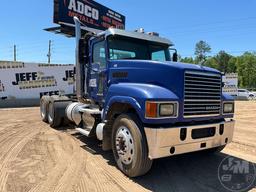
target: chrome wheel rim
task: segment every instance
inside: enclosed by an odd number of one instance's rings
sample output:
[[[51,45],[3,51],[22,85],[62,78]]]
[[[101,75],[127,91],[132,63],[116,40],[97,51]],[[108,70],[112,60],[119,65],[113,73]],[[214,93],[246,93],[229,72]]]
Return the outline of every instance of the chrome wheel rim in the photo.
[[[115,144],[117,153],[122,163],[126,164],[126,165],[130,164],[133,160],[134,156],[134,141],[131,133],[127,127],[123,126],[121,126],[117,131],[115,141],[116,142]]]
[[[43,119],[46,117],[46,107],[43,101],[40,106],[41,116]]]
[[[48,121],[51,122],[53,122],[53,114],[54,116],[53,112],[54,114],[53,109],[53,104],[51,103],[49,103],[48,117]]]

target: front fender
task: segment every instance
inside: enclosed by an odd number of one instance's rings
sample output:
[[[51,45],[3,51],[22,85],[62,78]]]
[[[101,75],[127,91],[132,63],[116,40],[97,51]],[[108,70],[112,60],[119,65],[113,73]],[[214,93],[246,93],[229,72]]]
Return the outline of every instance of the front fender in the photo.
[[[104,111],[103,116],[104,121],[106,117],[106,115],[111,106],[112,105],[117,102],[122,103],[130,104],[136,111],[140,118],[143,123],[150,123],[154,124],[167,123],[173,122],[175,119],[169,120],[171,119],[160,119],[162,120],[146,119],[145,116],[145,102],[149,100],[156,101],[178,101],[178,98],[174,93],[167,89],[156,85],[145,84],[129,83],[121,83],[117,84],[114,84],[109,87],[107,95],[106,95]]]
[[[138,115],[139,115],[141,119],[142,117],[142,112],[141,114],[142,110],[141,105],[138,103],[136,99],[129,96],[115,96],[111,97],[109,101],[104,110],[104,113],[103,118],[105,121],[106,117],[107,113],[108,115],[109,110],[113,104],[117,103],[128,104],[132,106],[136,111]]]

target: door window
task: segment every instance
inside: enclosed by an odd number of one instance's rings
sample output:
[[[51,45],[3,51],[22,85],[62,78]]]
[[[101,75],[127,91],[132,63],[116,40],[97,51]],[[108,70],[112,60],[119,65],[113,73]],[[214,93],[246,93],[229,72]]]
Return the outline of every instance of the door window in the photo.
[[[99,64],[101,69],[105,69],[106,67],[106,62],[105,47],[105,43],[104,41],[100,41],[102,42],[95,43],[93,49],[93,63],[95,63]]]

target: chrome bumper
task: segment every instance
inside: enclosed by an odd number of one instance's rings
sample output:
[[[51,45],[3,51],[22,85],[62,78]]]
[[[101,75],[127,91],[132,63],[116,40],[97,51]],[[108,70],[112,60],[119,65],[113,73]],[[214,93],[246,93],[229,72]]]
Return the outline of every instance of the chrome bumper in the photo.
[[[144,127],[148,144],[149,154],[149,159],[154,159],[181,154],[197,151],[203,150],[225,145],[231,142],[233,138],[233,135],[235,122],[233,119],[228,121],[220,122],[220,123],[200,125],[196,126],[170,127],[172,128],[152,128]],[[215,128],[215,135],[197,139],[192,139],[192,130],[194,134],[198,129],[202,130],[208,128]],[[186,128],[186,138],[183,142],[180,137],[180,133],[182,128]],[[224,131],[222,135],[220,133],[220,126],[224,127]]]

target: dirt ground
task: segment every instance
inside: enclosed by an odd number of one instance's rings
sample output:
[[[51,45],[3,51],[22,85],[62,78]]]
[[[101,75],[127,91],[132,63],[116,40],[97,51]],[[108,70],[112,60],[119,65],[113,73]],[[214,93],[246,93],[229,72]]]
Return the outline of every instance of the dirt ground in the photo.
[[[0,192],[44,192],[55,191],[61,192],[86,191],[90,192],[97,191],[157,191],[196,191],[227,191],[220,183],[218,179],[218,167],[222,159],[230,155],[255,163],[256,163],[256,102],[251,101],[249,102],[236,102],[236,128],[233,142],[221,153],[217,154],[205,155],[197,153],[156,160],[153,165],[152,170],[146,175],[142,177],[134,179],[126,178],[115,166],[114,160],[111,152],[103,152],[98,141],[84,137],[78,134],[73,130],[59,131],[52,129],[46,124],[41,121],[39,115],[39,108],[13,109],[4,109],[0,110]],[[256,188],[249,190],[256,191]]]

